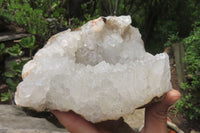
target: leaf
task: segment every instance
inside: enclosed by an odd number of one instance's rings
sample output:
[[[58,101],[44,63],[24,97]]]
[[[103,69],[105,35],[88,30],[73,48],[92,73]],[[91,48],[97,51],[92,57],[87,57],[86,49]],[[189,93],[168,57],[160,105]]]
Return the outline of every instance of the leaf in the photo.
[[[27,37],[22,39],[19,44],[24,48],[30,48],[30,49],[34,46],[35,42],[35,36],[30,36],[32,37]]]
[[[17,63],[16,61],[12,61],[14,62],[11,62],[10,69],[12,71],[21,73],[22,71],[22,70],[24,63],[23,62]]]
[[[4,102],[8,100],[9,98],[9,96],[5,93],[1,93],[1,101]]]
[[[13,72],[6,72],[4,73],[5,77],[7,77],[11,78],[15,77],[16,74]]]
[[[12,56],[18,56],[22,54],[22,52],[20,46],[17,44],[13,46],[6,49],[5,52],[11,55]]]
[[[1,43],[0,46],[0,55],[2,55],[4,53],[5,49],[5,44]]]
[[[59,7],[60,1],[54,1],[51,7],[51,9],[55,9],[58,5]]]
[[[3,51],[1,50],[5,49],[5,45],[6,44],[2,43],[0,45],[0,50]]]
[[[3,0],[0,0],[0,8],[2,6],[3,2]]]
[[[56,12],[53,12],[53,16],[57,18],[58,16],[59,18],[59,14],[60,15],[58,11],[54,11]]]
[[[18,83],[19,82],[14,82],[11,78],[7,78],[9,79],[6,79],[6,82],[10,88],[15,89],[17,87]]]

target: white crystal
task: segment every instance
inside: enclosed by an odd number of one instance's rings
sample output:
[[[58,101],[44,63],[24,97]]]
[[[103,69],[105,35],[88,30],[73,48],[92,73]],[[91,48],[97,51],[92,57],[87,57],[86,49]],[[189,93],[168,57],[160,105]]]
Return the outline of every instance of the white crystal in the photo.
[[[130,26],[131,20],[130,16],[110,17],[101,18],[91,21],[84,25],[79,30],[75,31],[68,30],[53,36],[42,49],[37,52],[33,59],[24,66],[22,74],[23,80],[18,86],[15,96],[15,101],[17,105],[28,107],[31,107],[37,110],[51,109],[55,109],[63,111],[67,111],[72,110],[83,116],[88,120],[93,122],[97,122],[109,119],[116,119],[123,115],[132,113],[137,108],[150,102],[152,98],[163,95],[163,94],[171,89],[169,61],[168,56],[166,53],[159,54],[154,56],[146,52],[145,52],[141,36],[137,28]]]

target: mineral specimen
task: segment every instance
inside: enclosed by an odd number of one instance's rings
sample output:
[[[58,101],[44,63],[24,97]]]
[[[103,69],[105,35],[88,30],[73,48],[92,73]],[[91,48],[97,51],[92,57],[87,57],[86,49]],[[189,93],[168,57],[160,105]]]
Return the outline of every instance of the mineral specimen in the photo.
[[[118,17],[111,16],[107,17],[101,17],[95,20],[89,22],[77,30],[73,31],[69,30],[59,33],[50,38],[45,47],[38,51],[32,60],[25,64],[22,74],[23,80],[18,86],[15,96],[15,101],[17,105],[34,108],[35,109],[41,111],[45,109],[54,109],[62,111],[67,111],[72,110],[77,113],[82,115],[86,119],[92,122],[97,122],[110,119],[116,119],[123,115],[132,113],[137,108],[148,103],[155,97],[159,97],[171,89],[169,61],[168,54],[164,53],[153,56],[145,51],[139,30],[131,26],[131,20],[130,16],[122,16]]]

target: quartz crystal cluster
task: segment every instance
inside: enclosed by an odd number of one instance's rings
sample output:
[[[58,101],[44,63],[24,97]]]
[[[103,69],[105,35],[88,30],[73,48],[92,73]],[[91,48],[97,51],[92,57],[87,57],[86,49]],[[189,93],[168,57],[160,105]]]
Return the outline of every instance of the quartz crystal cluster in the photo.
[[[24,65],[22,74],[23,80],[18,86],[15,95],[15,101],[18,106],[31,107],[39,111],[46,109],[54,109],[62,111],[67,111],[72,110],[77,113],[82,115],[86,119],[92,122],[98,122],[110,119],[116,119],[124,115],[132,113],[137,108],[148,103],[155,97],[161,96],[171,89],[169,61],[167,53],[158,54],[154,56],[146,52],[144,48],[140,33],[137,28],[131,26],[131,20],[130,16],[110,16],[108,17],[103,17],[90,21],[75,31],[68,30],[57,34],[50,38],[46,45],[36,53],[33,59]]]

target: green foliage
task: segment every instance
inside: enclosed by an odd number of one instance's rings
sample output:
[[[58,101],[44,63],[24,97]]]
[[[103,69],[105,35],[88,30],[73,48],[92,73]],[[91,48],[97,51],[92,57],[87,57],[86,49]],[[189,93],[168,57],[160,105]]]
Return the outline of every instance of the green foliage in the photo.
[[[168,38],[168,41],[163,45],[166,47],[172,46],[172,44],[179,42],[180,42],[181,39],[178,37],[178,33],[174,34],[170,34]]]
[[[4,54],[5,50],[5,44],[1,43],[0,46],[0,56]]]
[[[73,19],[73,24],[71,25],[69,25],[71,29],[75,29],[83,25],[89,21],[97,18],[100,17],[100,13],[98,8],[92,9],[91,6],[94,6],[94,1],[89,1],[89,2],[81,4],[81,8],[84,12],[83,18],[81,21],[81,19],[76,17],[74,18]]]
[[[5,48],[5,45],[3,44],[0,45],[0,51],[4,51],[2,52],[0,52],[2,54],[9,54],[9,55],[14,57],[17,58],[10,63],[9,68],[8,70],[3,73],[3,76],[5,80],[5,82],[8,86],[9,88],[8,92],[4,93],[1,94],[1,101],[5,101],[10,100],[12,101],[13,95],[18,84],[21,80],[21,76],[23,65],[29,60],[27,59],[23,60],[21,59],[22,51],[24,48],[28,49],[33,50],[38,46],[36,45],[35,44],[35,36],[30,36],[32,37],[27,37],[22,39],[19,43],[20,44],[16,44],[11,47]]]
[[[13,100],[13,94],[15,91],[18,84],[21,80],[21,74],[23,66],[28,60],[24,60],[26,61],[13,61],[11,62],[9,70],[4,73],[4,77],[6,78],[6,83],[8,86],[9,87],[8,92],[4,93],[1,94],[1,101]]]
[[[67,2],[66,0],[41,0],[33,1],[29,0],[31,4],[32,7],[39,9],[43,11],[43,17],[46,18],[55,18],[58,23],[58,24],[60,27],[64,27],[67,26],[68,22],[67,23],[67,18],[66,18],[68,11],[63,7],[66,1]]]
[[[5,55],[5,44],[4,43],[0,43],[0,62],[3,58],[4,53]],[[3,70],[0,69],[0,76],[2,77]],[[0,67],[1,69],[1,65]]]
[[[20,41],[20,45],[24,48],[28,48],[32,49],[34,47],[35,41],[35,36],[33,36],[24,38]]]
[[[16,44],[11,44],[13,46],[7,45],[11,47],[5,47],[5,44],[0,44],[0,56],[6,56],[10,55],[14,60],[10,64],[9,69],[6,69],[6,72],[4,72],[4,69],[0,71],[2,77],[0,82],[4,82],[8,85],[9,89],[7,93],[2,94],[1,100],[5,101],[12,98],[11,94],[14,92],[17,85],[21,80],[21,73],[23,64],[27,61],[27,58],[24,58],[21,56],[26,55],[27,57],[27,51],[29,56],[31,59],[33,51],[39,46],[35,44],[37,43],[44,44],[44,41],[49,38],[50,35],[56,33],[55,29],[59,26],[62,27],[63,25],[66,26],[67,24],[66,18],[63,17],[66,15],[66,9],[62,7],[63,1],[51,0],[40,0],[36,1],[28,0],[0,0],[0,20],[4,22],[5,24],[9,24],[13,26],[23,27],[24,30],[33,35],[27,38],[23,38],[20,42]],[[46,18],[51,18],[56,21],[53,27],[49,27],[49,23]],[[0,66],[1,70],[4,66]]]
[[[44,39],[50,35],[48,34],[53,34],[48,29],[48,22],[45,18],[56,18],[56,20],[59,24],[60,27],[67,26],[67,19],[63,16],[65,16],[67,12],[65,8],[60,7],[62,3],[60,1],[54,0],[40,0],[36,1],[26,0],[14,0],[10,1],[0,1],[0,18],[2,18],[5,22],[10,23],[15,23],[19,26],[24,28],[29,33],[40,37],[40,40]],[[57,25],[53,27],[57,29]]]
[[[30,36],[32,37],[27,37],[22,39],[19,44],[21,44],[19,45],[23,48],[29,49],[29,56],[32,57],[32,51],[38,47],[38,45],[35,45],[35,40],[36,42],[35,37],[36,36]]]
[[[11,55],[12,56],[20,56],[22,53],[21,49],[19,44],[17,44],[13,46],[6,49],[5,52]]]
[[[13,96],[13,91],[12,90],[8,90],[8,92],[6,93],[1,93],[1,101],[4,102],[10,100],[12,100]]]
[[[186,64],[187,65],[185,71],[189,78],[187,82],[182,84],[181,88],[182,87],[184,91],[183,97],[181,99],[176,105],[176,106],[181,112],[186,114],[190,119],[196,119],[200,118],[200,75],[200,24],[199,26],[200,23],[196,23],[194,26],[194,29],[188,37],[183,40],[185,47],[185,56],[184,61]]]
[[[29,33],[33,34],[37,34],[41,36],[41,37],[45,37],[44,36],[47,31],[46,21],[45,20],[43,16],[43,11],[39,9],[33,9],[30,5],[30,4],[25,2],[21,2],[17,0],[12,0],[14,1],[7,1],[3,3],[7,6],[1,7],[2,9],[0,12],[0,17],[2,17],[9,22],[14,22],[18,24],[20,26],[24,27]]]

